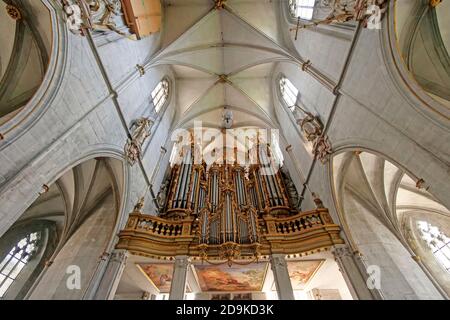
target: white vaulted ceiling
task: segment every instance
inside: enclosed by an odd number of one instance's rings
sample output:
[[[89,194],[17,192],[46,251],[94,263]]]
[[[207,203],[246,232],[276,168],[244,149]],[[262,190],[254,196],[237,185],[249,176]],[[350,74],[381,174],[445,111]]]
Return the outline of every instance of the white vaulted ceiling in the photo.
[[[52,43],[52,30],[50,13],[46,5],[41,1],[24,0],[17,4],[18,8],[22,15],[22,19],[15,20],[7,13],[6,6],[9,2],[5,0],[0,0],[0,29],[2,32],[0,38],[0,125],[8,121],[18,113],[33,96],[40,86],[43,80],[48,65]]]
[[[123,182],[122,169],[122,163],[118,160],[102,158],[87,161],[69,170],[58,179],[55,183],[50,186],[48,192],[42,194],[25,212],[19,220],[19,222],[41,220],[51,221],[55,222],[60,236],[64,240],[70,238],[91,214],[112,200],[117,207],[120,199],[113,199],[120,194],[120,189]],[[115,212],[109,212],[114,216],[111,220],[115,220]]]
[[[436,215],[446,219],[450,218],[450,212],[432,195],[424,189],[420,189],[416,186],[416,182],[402,169],[385,159],[367,152],[360,153],[349,152],[340,154],[334,158],[334,180],[342,212],[346,213],[346,191],[354,196],[370,208],[379,220],[392,230],[402,231],[406,222],[411,214],[419,212],[423,215]]]
[[[151,64],[155,66],[162,65],[170,65],[173,69],[176,79],[176,91],[177,117],[174,123],[175,127],[192,127],[195,121],[202,121],[204,127],[220,128],[222,124],[222,114],[224,107],[233,110],[234,128],[250,127],[271,128],[279,128],[273,108],[272,87],[272,73],[276,62],[283,61],[295,61],[294,55],[283,41],[284,30],[280,29],[279,3],[265,0],[230,0],[225,2],[224,8],[216,9],[214,1],[208,0],[166,0],[165,5],[165,22],[162,41],[163,49],[153,57]]]

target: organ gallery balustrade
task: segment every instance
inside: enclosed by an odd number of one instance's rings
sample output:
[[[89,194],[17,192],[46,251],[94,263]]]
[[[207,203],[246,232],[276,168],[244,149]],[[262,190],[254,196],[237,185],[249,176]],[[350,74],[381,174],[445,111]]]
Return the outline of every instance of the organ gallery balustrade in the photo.
[[[318,209],[313,211],[303,212],[293,216],[284,218],[278,218],[271,215],[258,219],[259,235],[259,241],[252,244],[236,244],[240,250],[240,258],[253,258],[253,251],[257,249],[254,244],[258,243],[259,256],[268,255],[274,253],[299,254],[327,248],[336,244],[342,244],[343,240],[339,237],[340,227],[334,224],[327,209]],[[126,228],[119,233],[120,238],[117,249],[126,249],[135,254],[153,257],[171,258],[177,255],[185,255],[197,257],[201,257],[204,243],[201,239],[202,234],[199,228],[199,219],[190,218],[176,221],[168,220],[134,211],[130,216]],[[208,256],[213,259],[220,259],[220,244],[207,244],[210,248]],[[229,246],[234,242],[227,242]]]

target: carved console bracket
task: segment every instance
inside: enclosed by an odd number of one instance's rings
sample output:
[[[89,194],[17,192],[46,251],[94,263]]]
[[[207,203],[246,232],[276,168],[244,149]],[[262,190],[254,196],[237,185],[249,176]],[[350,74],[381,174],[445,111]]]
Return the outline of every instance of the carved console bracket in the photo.
[[[303,119],[299,119],[297,122],[300,126],[303,133],[308,142],[312,142],[316,141],[323,133],[324,126],[323,125],[319,117],[312,114],[308,112],[306,115]]]
[[[214,8],[218,10],[224,9],[225,7],[226,0],[215,0],[215,4]]]
[[[69,29],[73,34],[78,35],[85,36],[84,29],[91,28],[91,23],[89,17],[88,10],[89,10],[87,5],[84,1],[72,0],[62,0],[64,12],[66,15],[66,23]]]
[[[145,75],[146,73],[145,67],[139,64],[137,64],[136,67],[141,77]]]
[[[324,135],[317,138],[314,142],[313,149],[313,153],[315,157],[316,160],[318,160],[323,164],[325,164],[329,162],[330,156],[333,152],[331,143],[329,140],[328,136]]]
[[[16,6],[8,4],[6,7],[7,14],[14,20],[19,21],[22,19],[22,15],[20,11]]]
[[[430,0],[430,3],[429,3],[431,7],[435,8],[436,7],[443,1],[441,0]]]

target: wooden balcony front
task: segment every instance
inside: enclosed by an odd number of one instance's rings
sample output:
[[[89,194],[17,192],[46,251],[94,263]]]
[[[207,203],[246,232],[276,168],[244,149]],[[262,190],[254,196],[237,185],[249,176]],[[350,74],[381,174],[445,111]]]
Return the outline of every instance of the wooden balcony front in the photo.
[[[315,211],[303,212],[296,215],[284,218],[279,218],[271,216],[264,216],[266,231],[263,237],[270,243],[271,253],[278,253],[295,254],[308,252],[324,248],[328,248],[336,244],[343,244],[344,242],[340,237],[340,227],[334,223],[327,209],[316,209]]]
[[[333,223],[327,209],[319,209],[312,211],[300,213],[294,216],[283,218],[268,216],[259,219],[261,240],[258,247],[259,252],[263,257],[274,253],[295,254],[302,254],[328,248],[336,244],[345,243],[339,236],[340,227]],[[132,254],[161,258],[171,258],[181,254],[198,258],[201,254],[201,247],[199,243],[200,234],[193,217],[177,221],[167,220],[154,216],[133,212],[129,218],[126,228],[120,232],[117,248],[129,250]],[[243,255],[253,249],[253,244],[240,245]],[[219,245],[210,245],[211,252],[219,252]]]

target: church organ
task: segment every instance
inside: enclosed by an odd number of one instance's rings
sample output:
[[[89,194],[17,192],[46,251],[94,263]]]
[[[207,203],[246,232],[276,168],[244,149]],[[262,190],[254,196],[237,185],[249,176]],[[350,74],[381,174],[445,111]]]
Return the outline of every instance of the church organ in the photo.
[[[251,164],[241,165],[237,160],[237,149],[223,149],[224,161],[217,161],[209,164],[195,162],[196,146],[192,144],[181,148],[178,153],[179,161],[172,164],[165,201],[158,217],[143,215],[141,211],[142,205],[138,205],[131,215],[126,229],[122,231],[118,248],[124,248],[145,255],[162,257],[179,254],[181,250],[187,255],[200,258],[207,261],[224,261],[230,264],[242,259],[258,260],[261,255],[277,251],[299,253],[313,249],[320,249],[342,241],[339,236],[339,227],[333,223],[326,209],[320,208],[313,212],[301,213],[292,206],[283,176],[269,144],[261,144],[254,146],[247,154]],[[311,242],[311,238],[302,239],[312,231],[312,237],[317,237],[318,242]],[[147,241],[133,238],[143,232]]]
[[[171,217],[175,216],[184,217],[193,214],[198,215],[201,209],[209,204],[211,213],[216,213],[218,209],[228,203],[239,212],[250,206],[254,208],[259,214],[268,213],[279,215],[287,215],[291,213],[295,213],[295,209],[290,208],[288,196],[283,178],[270,156],[270,147],[257,147],[258,151],[257,157],[253,164],[248,166],[240,166],[237,162],[222,164],[214,163],[208,167],[205,163],[199,164],[194,164],[194,145],[190,148],[184,148],[182,152],[182,160],[180,164],[175,164],[172,169],[169,195],[164,216]],[[235,154],[234,159],[238,158]]]

